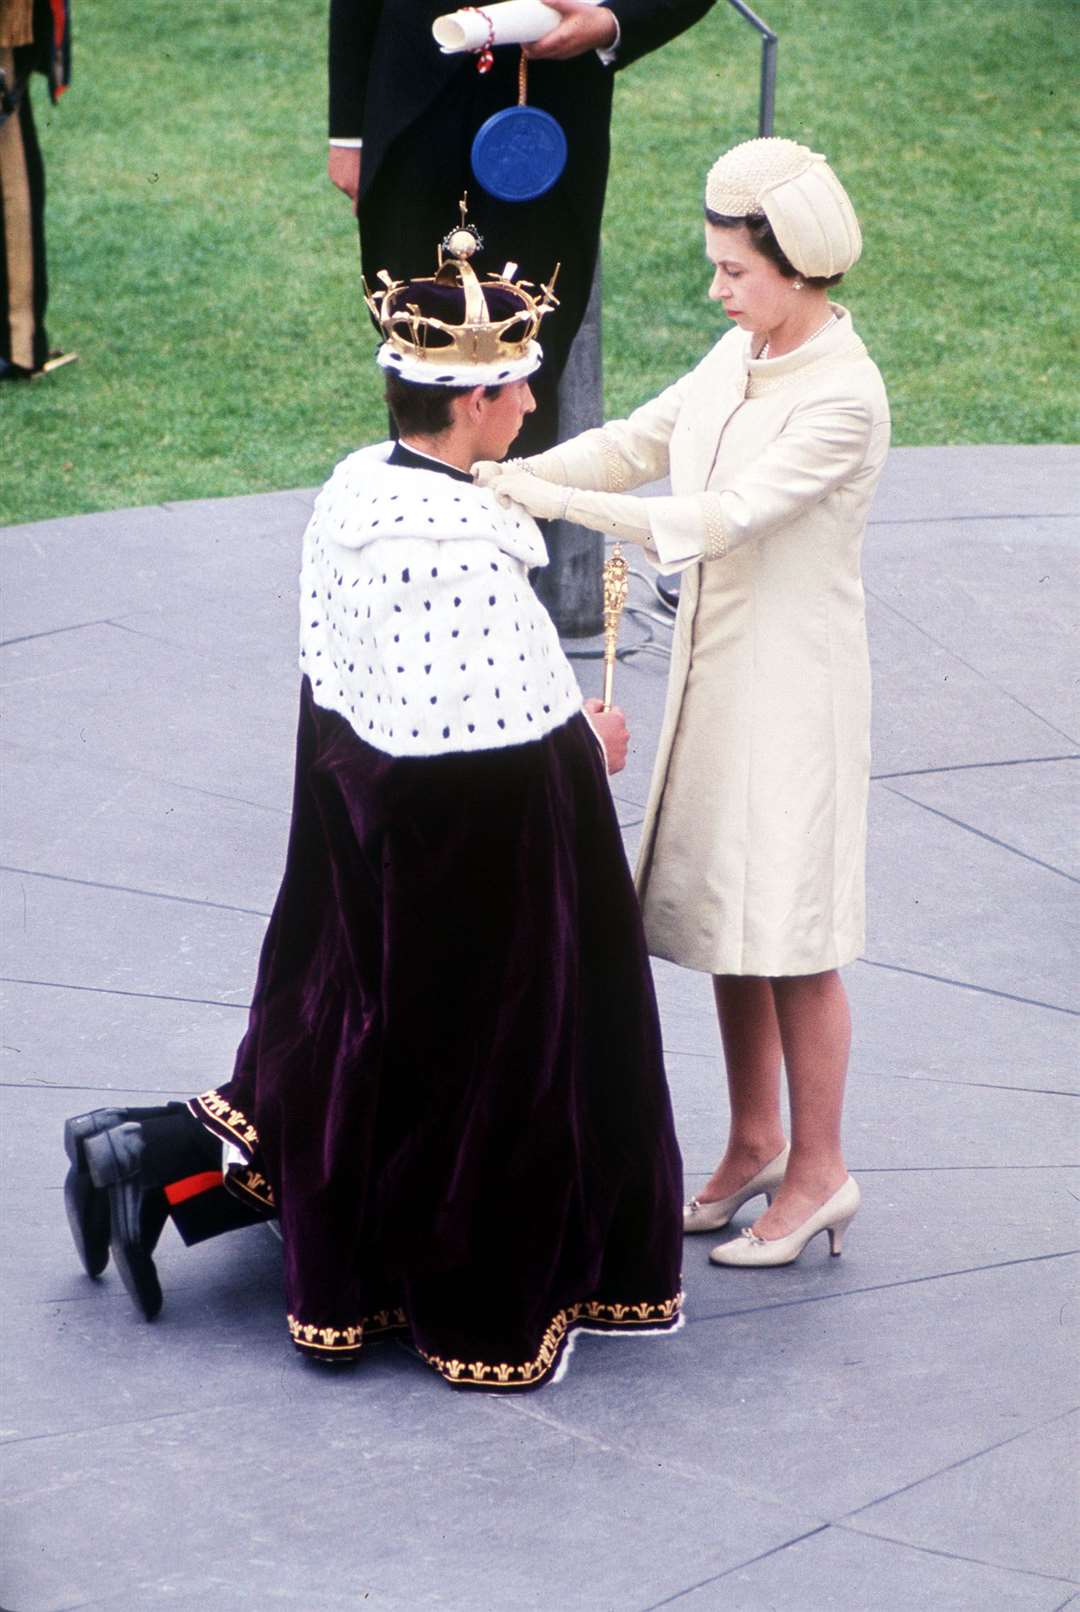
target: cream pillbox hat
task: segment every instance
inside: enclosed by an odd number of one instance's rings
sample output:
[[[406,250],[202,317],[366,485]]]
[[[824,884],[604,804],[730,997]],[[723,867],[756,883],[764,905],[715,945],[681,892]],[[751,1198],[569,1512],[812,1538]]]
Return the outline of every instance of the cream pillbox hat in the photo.
[[[794,141],[771,136],[742,142],[721,156],[710,170],[706,185],[706,205],[709,210],[731,218],[763,213],[785,255],[796,270],[807,277],[827,277],[847,271],[859,259],[862,246],[861,231],[849,197],[823,156]]]

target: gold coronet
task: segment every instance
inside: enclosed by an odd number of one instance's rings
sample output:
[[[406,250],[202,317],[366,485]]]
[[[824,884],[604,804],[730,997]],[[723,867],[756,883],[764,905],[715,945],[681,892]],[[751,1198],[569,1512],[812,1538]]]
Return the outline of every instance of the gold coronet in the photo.
[[[482,239],[466,218],[466,198],[461,204],[461,221],[439,244],[436,274],[404,281],[394,280],[384,268],[377,275],[383,289],[372,289],[363,281],[365,300],[391,351],[432,368],[510,364],[527,356],[544,317],[559,305],[553,291],[560,267],[557,263],[548,282],[537,288],[533,282],[516,279],[517,265],[508,261],[501,274],[479,278],[469,259],[482,247]],[[460,287],[464,297],[464,322],[455,324],[422,312],[415,299],[418,288],[435,285]],[[508,316],[493,319],[487,297],[493,292],[509,293],[519,304]]]

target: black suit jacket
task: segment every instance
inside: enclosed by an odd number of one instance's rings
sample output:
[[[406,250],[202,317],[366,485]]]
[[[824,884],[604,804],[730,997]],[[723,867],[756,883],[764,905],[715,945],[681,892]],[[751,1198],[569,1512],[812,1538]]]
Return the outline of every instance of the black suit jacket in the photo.
[[[432,21],[454,8],[454,0],[331,0],[329,42],[329,137],[364,139],[363,184],[370,189],[388,147],[456,78],[475,73],[475,59],[469,55],[442,55],[431,34]],[[608,120],[612,71],[591,51],[570,63],[530,64],[530,104],[545,105],[553,98],[562,108],[564,129],[568,119],[584,133]],[[714,0],[608,0],[620,27],[620,42],[613,68],[618,71],[677,36],[709,11]],[[518,52],[503,46],[496,51],[496,75],[501,78],[508,67],[516,76]]]
[[[528,69],[528,102],[554,115],[567,134],[568,156],[564,174],[545,196],[523,203],[499,202],[481,189],[470,172],[472,138],[488,116],[517,102],[518,50],[498,47],[491,72],[479,76],[471,54],[441,55],[430,32],[433,18],[453,9],[454,0],[330,0],[330,136],[363,138],[359,217],[364,274],[371,284],[382,268],[401,278],[434,271],[436,242],[457,222],[459,197],[468,190],[470,215],[486,241],[480,267],[496,271],[512,259],[532,281],[546,278],[560,261],[559,310],[543,322],[545,364],[532,386],[540,405],[519,439],[518,452],[533,452],[555,440],[557,429],[554,395],[571,343],[585,312],[595,267],[608,168],[613,72],[593,51],[567,62],[532,62]],[[714,0],[610,0],[621,29],[615,66],[621,69],[689,27],[709,10]]]

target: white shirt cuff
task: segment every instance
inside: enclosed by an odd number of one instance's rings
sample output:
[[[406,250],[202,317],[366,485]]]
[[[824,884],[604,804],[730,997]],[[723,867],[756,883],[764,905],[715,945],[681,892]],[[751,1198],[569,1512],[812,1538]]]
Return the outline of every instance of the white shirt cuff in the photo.
[[[363,138],[347,137],[330,137],[329,141],[330,147],[337,147],[347,149],[361,149],[363,145]]]
[[[606,66],[612,65],[616,58],[621,39],[621,28],[618,18],[612,14],[616,32],[611,45],[603,49],[598,49],[596,53],[602,64]],[[604,0],[594,0],[594,3],[604,3]]]

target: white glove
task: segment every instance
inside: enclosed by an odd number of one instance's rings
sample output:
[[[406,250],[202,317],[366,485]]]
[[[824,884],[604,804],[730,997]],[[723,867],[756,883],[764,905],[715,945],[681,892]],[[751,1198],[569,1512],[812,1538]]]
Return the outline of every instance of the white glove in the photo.
[[[474,483],[481,487],[490,487],[502,476],[508,473],[508,467],[501,462],[481,460],[474,463],[471,468],[471,472]]]
[[[487,485],[492,485],[497,499],[502,505],[511,502],[519,504],[536,519],[557,520],[564,518],[567,503],[573,490],[565,486],[546,481],[527,471],[509,469]]]

